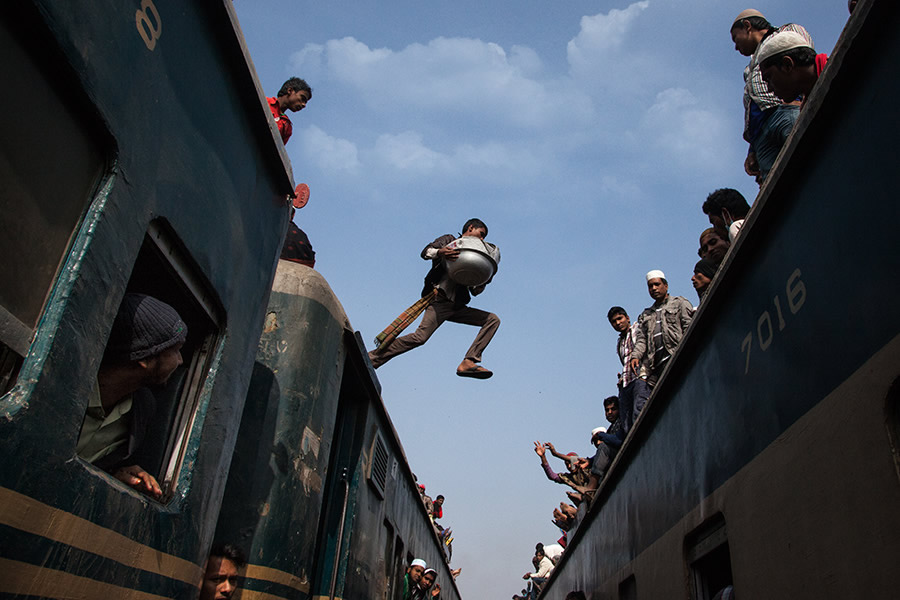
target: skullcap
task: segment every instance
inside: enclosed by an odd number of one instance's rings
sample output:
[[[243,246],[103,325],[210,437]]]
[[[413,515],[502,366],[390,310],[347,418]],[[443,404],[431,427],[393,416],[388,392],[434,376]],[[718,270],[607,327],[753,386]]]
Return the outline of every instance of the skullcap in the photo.
[[[650,270],[646,275],[646,279],[648,282],[653,279],[659,278],[660,279],[666,280],[666,277],[663,271],[659,270]]]
[[[746,9],[741,12],[734,20],[733,24],[745,19],[753,17],[759,17],[765,19],[764,15],[759,11],[755,9]]]
[[[761,64],[773,56],[791,49],[804,47],[811,48],[810,43],[799,33],[792,31],[782,31],[769,36],[761,45],[757,54],[757,62]]]

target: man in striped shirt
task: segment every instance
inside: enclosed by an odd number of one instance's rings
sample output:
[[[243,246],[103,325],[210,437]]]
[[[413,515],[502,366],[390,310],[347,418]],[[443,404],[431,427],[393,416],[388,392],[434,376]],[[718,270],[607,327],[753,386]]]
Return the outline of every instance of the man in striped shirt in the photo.
[[[762,185],[799,115],[800,102],[799,98],[784,102],[773,94],[762,77],[757,56],[761,43],[772,34],[783,31],[793,31],[803,36],[813,48],[812,39],[804,28],[795,24],[787,24],[777,28],[771,25],[758,10],[748,9],[741,12],[731,26],[731,37],[739,53],[751,59],[744,71],[745,86],[743,98],[745,117],[743,138],[750,144],[744,170]]]

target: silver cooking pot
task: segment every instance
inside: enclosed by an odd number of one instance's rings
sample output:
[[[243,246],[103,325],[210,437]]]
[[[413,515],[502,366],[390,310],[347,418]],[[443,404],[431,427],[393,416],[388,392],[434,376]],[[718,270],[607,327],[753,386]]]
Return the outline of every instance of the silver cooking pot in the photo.
[[[475,287],[486,283],[496,274],[500,260],[500,252],[498,247],[473,236],[467,236],[459,238],[448,244],[446,248],[457,249],[461,252],[455,261],[445,260],[444,263],[451,279],[457,283],[469,287]]]

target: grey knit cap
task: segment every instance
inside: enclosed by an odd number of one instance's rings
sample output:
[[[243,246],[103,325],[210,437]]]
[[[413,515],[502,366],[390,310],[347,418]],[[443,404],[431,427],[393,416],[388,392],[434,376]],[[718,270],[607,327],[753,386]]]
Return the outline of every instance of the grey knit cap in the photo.
[[[128,293],[123,299],[113,325],[107,346],[106,356],[117,361],[135,361],[155,356],[172,347],[185,341],[187,334],[187,327],[173,307],[153,297],[141,294]]]

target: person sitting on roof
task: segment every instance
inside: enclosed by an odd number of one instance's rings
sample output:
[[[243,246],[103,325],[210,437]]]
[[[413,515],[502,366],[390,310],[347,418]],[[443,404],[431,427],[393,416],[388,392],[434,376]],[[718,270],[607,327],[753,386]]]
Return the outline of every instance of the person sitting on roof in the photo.
[[[720,188],[709,194],[702,206],[703,213],[707,215],[710,223],[714,228],[728,232],[729,240],[732,243],[737,236],[749,211],[750,207],[743,195],[737,190],[730,188]]]
[[[702,259],[708,259],[717,267],[722,263],[730,247],[730,243],[728,239],[728,234],[723,230],[711,227],[705,230],[700,234],[698,254]]]
[[[716,273],[716,265],[711,261],[707,259],[702,259],[695,264],[693,276],[691,278],[692,285],[697,293],[699,301],[702,301],[710,284]]]
[[[558,453],[552,443],[548,442],[543,444],[536,440],[534,451],[540,457],[542,467],[548,479],[556,483],[567,485],[577,492],[584,492],[589,479],[588,470],[590,466],[589,460],[578,456],[575,452],[564,455]],[[555,473],[547,462],[545,454],[548,448],[554,456],[565,461],[568,473]]]
[[[312,90],[305,80],[293,77],[284,82],[276,97],[267,99],[270,110],[278,128],[282,141],[286,145],[292,134],[292,124],[285,111],[297,112],[303,110],[312,96]]]
[[[546,581],[553,569],[553,564],[547,556],[542,547],[536,551],[534,558],[537,562],[537,566],[535,572],[527,573],[523,575],[523,579],[531,580],[532,586],[530,598],[536,598],[540,591],[541,587]]]
[[[116,478],[139,491],[157,498],[161,497],[162,491],[155,477],[141,467],[141,451],[155,413],[156,398],[148,386],[164,385],[182,362],[181,349],[187,337],[187,327],[175,309],[158,299],[142,294],[129,293],[124,296],[114,321],[107,345],[88,404],[76,448],[79,457],[112,474]]]
[[[759,59],[762,76],[774,94],[781,98],[802,96],[801,110],[805,107],[808,97],[827,63],[827,54],[817,54],[809,42],[802,36],[790,31],[773,34],[760,46]]]

